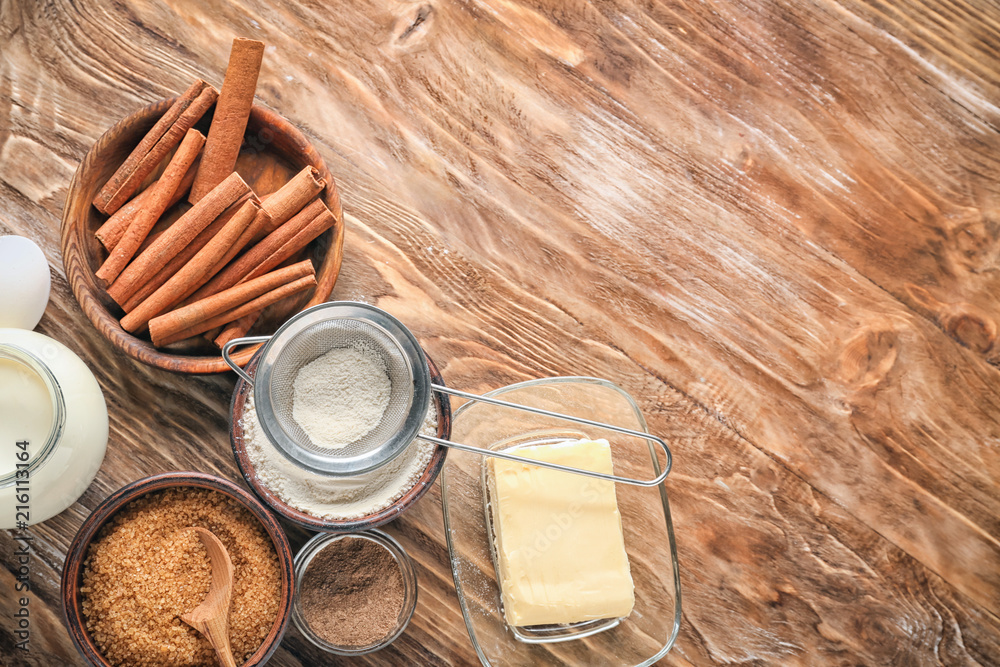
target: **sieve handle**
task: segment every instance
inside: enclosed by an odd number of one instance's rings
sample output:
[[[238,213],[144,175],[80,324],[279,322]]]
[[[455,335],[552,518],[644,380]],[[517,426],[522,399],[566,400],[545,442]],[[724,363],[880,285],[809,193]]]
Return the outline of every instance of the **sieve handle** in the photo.
[[[603,473],[531,459],[504,452],[485,449],[421,434],[416,437],[437,444],[473,453],[572,473],[614,482],[644,487],[653,487],[663,483],[672,468],[672,456],[668,446],[661,438],[648,433],[618,426],[513,403],[432,384],[433,390],[467,399],[515,409],[585,425],[593,426],[636,437],[658,444],[666,456],[666,464],[662,472],[655,478],[648,480],[642,480]]]
[[[253,378],[241,367],[234,361],[230,355],[230,350],[238,346],[261,343],[267,342],[272,337],[268,336],[253,336],[249,337],[243,337],[234,339],[224,344],[221,353],[224,360],[230,368],[243,378],[250,385],[254,384]]]

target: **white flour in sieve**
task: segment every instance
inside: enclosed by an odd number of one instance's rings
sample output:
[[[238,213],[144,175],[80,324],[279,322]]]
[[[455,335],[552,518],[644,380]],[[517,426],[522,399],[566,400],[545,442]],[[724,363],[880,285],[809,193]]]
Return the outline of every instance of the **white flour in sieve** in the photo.
[[[300,368],[294,380],[292,417],[302,428],[315,446],[333,449],[342,448],[371,432],[381,421],[391,396],[391,384],[382,360],[372,351],[366,348],[334,348]]]
[[[268,439],[258,421],[251,389],[247,399],[242,424],[246,451],[255,469],[258,480],[286,503],[302,512],[322,519],[345,520],[360,518],[386,508],[412,488],[427,467],[433,455],[436,445],[419,439],[404,449],[402,453],[388,463],[367,473],[348,477],[332,477],[306,471],[287,459]],[[433,400],[420,431],[426,435],[437,435],[437,413]]]

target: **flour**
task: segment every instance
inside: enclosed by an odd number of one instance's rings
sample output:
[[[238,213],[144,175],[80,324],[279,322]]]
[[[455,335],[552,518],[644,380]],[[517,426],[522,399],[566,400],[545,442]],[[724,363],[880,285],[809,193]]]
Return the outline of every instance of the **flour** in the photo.
[[[342,448],[371,432],[380,422],[388,404],[391,392],[391,384],[382,361],[374,352],[363,348],[347,348],[333,349],[300,368],[294,380],[292,417],[302,428],[316,447],[334,449]]]
[[[372,514],[386,508],[412,488],[428,466],[436,447],[433,443],[417,440],[404,449],[402,453],[385,465],[363,474],[346,477],[332,477],[306,471],[285,457],[268,439],[258,420],[251,391],[248,396],[242,421],[246,451],[255,469],[257,479],[286,503],[298,510],[321,519],[344,520],[355,519]],[[437,413],[433,400],[420,431],[426,435],[437,435]]]

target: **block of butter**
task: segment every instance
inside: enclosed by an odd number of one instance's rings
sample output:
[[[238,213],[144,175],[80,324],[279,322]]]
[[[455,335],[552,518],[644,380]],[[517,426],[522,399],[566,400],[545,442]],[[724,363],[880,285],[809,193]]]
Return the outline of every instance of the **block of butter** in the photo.
[[[513,626],[574,623],[582,621],[629,616],[634,604],[634,588],[624,542],[614,483],[571,473],[499,459],[486,459],[487,473],[499,582],[506,621]],[[517,448],[519,456],[612,474],[611,450],[607,440],[583,440]]]

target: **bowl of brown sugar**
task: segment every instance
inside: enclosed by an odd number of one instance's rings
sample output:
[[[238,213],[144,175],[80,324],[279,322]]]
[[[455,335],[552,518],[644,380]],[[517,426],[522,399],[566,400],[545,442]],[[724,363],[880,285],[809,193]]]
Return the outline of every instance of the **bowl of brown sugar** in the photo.
[[[415,609],[417,598],[417,578],[413,562],[401,545],[388,534],[378,530],[349,534],[318,534],[301,548],[295,558],[296,593],[292,609],[292,620],[302,635],[317,647],[337,655],[363,655],[386,647],[403,633]]]
[[[287,537],[275,518],[255,497],[232,482],[216,476],[193,472],[162,473],[127,485],[103,501],[87,519],[72,542],[62,574],[63,618],[81,655],[97,667],[158,667],[163,666],[206,667],[219,664],[209,641],[180,618],[205,601],[211,582],[211,564],[207,551],[191,527],[207,528],[222,542],[232,561],[234,572],[229,620],[229,642],[237,665],[250,667],[263,664],[275,651],[287,627],[294,588],[291,552]]]

